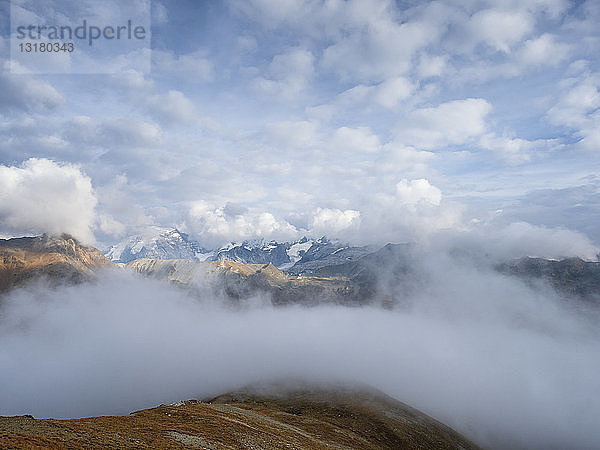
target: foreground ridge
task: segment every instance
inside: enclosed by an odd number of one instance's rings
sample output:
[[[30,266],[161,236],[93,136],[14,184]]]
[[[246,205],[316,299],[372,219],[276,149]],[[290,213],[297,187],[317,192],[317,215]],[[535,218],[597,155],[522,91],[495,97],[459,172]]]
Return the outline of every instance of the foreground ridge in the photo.
[[[219,396],[209,401],[186,401],[135,412],[127,416],[109,416],[67,420],[35,419],[30,416],[0,417],[0,448],[58,447],[81,448],[207,448],[213,449],[250,448],[285,448],[308,449],[342,448],[379,449],[474,449],[479,448],[457,432],[424,414],[375,390],[364,388],[302,386],[290,388],[272,385],[248,388]]]

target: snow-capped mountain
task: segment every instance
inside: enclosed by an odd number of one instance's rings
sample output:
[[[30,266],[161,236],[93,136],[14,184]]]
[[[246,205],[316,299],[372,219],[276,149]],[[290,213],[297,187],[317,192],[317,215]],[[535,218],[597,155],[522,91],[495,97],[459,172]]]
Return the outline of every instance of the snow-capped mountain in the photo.
[[[287,268],[289,273],[297,274],[304,273],[318,273],[321,268],[328,266],[335,266],[357,260],[373,250],[366,247],[357,247],[346,244],[336,240],[330,240],[325,237],[310,242],[311,245],[303,251],[298,259],[292,265]]]
[[[190,239],[188,235],[175,229],[153,227],[142,234],[132,236],[113,246],[105,254],[111,261],[124,263],[141,258],[168,259],[189,259],[199,261],[208,261],[227,260],[252,264],[266,264],[270,263],[283,270],[287,270],[297,265],[302,267],[315,266],[317,261],[327,258],[330,264],[333,256],[340,252],[340,257],[347,253],[346,249],[359,249],[336,241],[332,241],[324,237],[315,240],[304,237],[296,241],[283,243],[261,239],[249,240],[241,242],[232,242],[218,249],[212,250],[203,248],[198,242]]]
[[[111,247],[105,254],[110,261],[123,263],[142,258],[169,259],[191,259],[199,261],[203,261],[214,257],[215,253],[200,246],[198,242],[191,240],[187,234],[183,233],[176,229],[163,228],[157,227],[151,227],[140,234],[132,236]]]
[[[297,241],[280,243],[275,241],[266,241],[262,239],[250,240],[239,243],[231,243],[217,250],[213,260],[228,260],[247,263],[264,264],[271,263],[281,269],[286,269],[292,266],[302,258],[315,241],[304,238]]]

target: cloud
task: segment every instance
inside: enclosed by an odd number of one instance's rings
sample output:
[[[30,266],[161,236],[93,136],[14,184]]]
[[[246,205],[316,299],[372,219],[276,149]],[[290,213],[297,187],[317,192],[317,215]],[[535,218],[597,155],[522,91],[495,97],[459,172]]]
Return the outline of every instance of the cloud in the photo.
[[[412,57],[419,49],[436,40],[440,32],[425,22],[410,22],[399,24],[392,20],[393,14],[387,11],[387,7],[379,7],[372,13],[365,11],[364,19],[359,19],[357,15],[351,15],[356,27],[348,36],[327,47],[324,52],[321,63],[324,69],[334,72],[343,80],[352,80],[378,81],[407,73],[410,69]],[[361,33],[356,33],[355,29],[365,30]]]
[[[150,115],[160,120],[170,124],[188,124],[197,121],[199,118],[197,110],[193,102],[184,94],[180,91],[176,90],[170,90],[165,94],[155,94],[148,98],[146,105]]]
[[[396,194],[399,201],[405,204],[417,204],[421,202],[426,202],[439,207],[441,201],[442,195],[440,190],[436,187],[431,185],[428,180],[424,179],[410,180],[402,179],[396,186]]]
[[[559,64],[567,58],[571,49],[569,45],[558,42],[556,36],[548,33],[544,33],[539,37],[525,41],[522,49],[519,53],[518,57],[522,63],[529,65],[542,66],[555,66]]]
[[[127,119],[119,118],[105,120],[100,124],[99,137],[103,139],[105,143],[109,143],[108,147],[114,146],[153,147],[160,145],[162,140],[162,135],[161,130],[155,123],[135,118],[129,118]]]
[[[213,81],[215,77],[215,70],[213,62],[207,58],[204,51],[197,51],[178,55],[172,52],[168,52],[154,49],[152,52],[153,64],[154,70],[161,76],[168,76],[172,78],[195,83]]]
[[[310,230],[316,235],[331,235],[336,236],[350,228],[357,228],[360,222],[360,212],[355,210],[345,210],[326,208],[317,208],[314,212],[310,224]]]
[[[393,109],[403,102],[411,98],[417,86],[406,77],[393,77],[379,83],[370,85],[366,84],[358,84],[340,93],[330,102],[325,104],[310,108],[309,112],[318,117],[324,117],[328,119],[342,115],[344,112],[358,108],[365,110],[373,109],[379,107]]]
[[[94,237],[92,231],[95,220],[95,208],[97,200],[89,177],[82,173],[80,167],[70,164],[61,164],[45,159],[31,158],[20,167],[10,166],[0,166],[0,226],[4,232],[14,234],[32,233],[36,234],[45,233],[55,234],[68,233],[87,243],[94,243]]]
[[[351,128],[347,127],[340,127],[334,131],[330,141],[330,148],[334,149],[347,155],[361,152],[374,153],[378,152],[381,148],[381,144],[377,135],[373,134],[368,127]]]
[[[466,143],[472,138],[483,134],[486,130],[485,118],[491,109],[490,103],[480,98],[470,98],[462,100],[456,100],[443,103],[435,107],[420,108],[412,111],[408,116],[399,123],[396,129],[396,135],[401,142],[423,149],[428,150],[446,146]]]
[[[441,233],[430,238],[434,246],[445,248],[452,248],[458,251],[490,258],[497,262],[501,262],[526,256],[559,259],[577,256],[587,260],[595,261],[600,248],[592,243],[588,237],[581,233],[562,227],[551,227],[536,225],[521,221],[506,224],[498,221],[493,221],[477,224],[462,232]]]
[[[294,226],[283,220],[275,218],[274,214],[238,207],[234,209],[236,214],[232,214],[232,207],[229,203],[223,207],[216,207],[200,200],[191,204],[185,224],[186,230],[199,236],[203,244],[209,247],[218,247],[230,241],[238,241],[258,237],[262,237],[268,239],[285,240],[297,237],[298,231]]]
[[[484,43],[498,51],[509,53],[512,47],[533,30],[534,26],[534,18],[530,13],[523,11],[503,11],[492,9],[485,9],[474,14],[470,19],[466,26],[469,33],[470,46],[475,46],[479,42]]]
[[[574,131],[574,135],[579,139],[577,146],[582,149],[594,151],[600,149],[600,135],[598,131],[600,123],[600,114],[598,110],[600,106],[600,74],[586,72],[580,76],[566,79],[562,81],[563,88],[559,100],[547,113],[547,117],[552,124],[565,126]]]
[[[285,53],[274,56],[264,75],[255,78],[251,84],[254,89],[272,96],[279,96],[285,99],[294,99],[304,92],[314,74],[314,58],[312,53],[308,50],[301,48],[294,48]]]
[[[2,110],[14,112],[46,112],[55,110],[66,102],[65,98],[58,90],[48,83],[28,74],[11,74],[11,68],[14,62],[5,61],[0,72],[0,103]]]
[[[531,160],[534,152],[549,148],[555,147],[559,144],[554,140],[548,140],[540,139],[532,141],[520,138],[508,136],[498,136],[492,133],[481,136],[478,145],[482,148],[493,151],[501,158],[512,164],[520,164],[525,163]]]

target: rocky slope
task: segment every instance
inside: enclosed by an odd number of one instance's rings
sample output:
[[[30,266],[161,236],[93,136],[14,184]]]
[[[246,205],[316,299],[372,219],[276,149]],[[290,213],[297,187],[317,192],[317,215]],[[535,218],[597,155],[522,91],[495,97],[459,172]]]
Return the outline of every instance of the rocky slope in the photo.
[[[45,278],[54,284],[61,283],[75,283],[89,280],[93,276],[94,270],[112,265],[110,261],[96,248],[81,245],[78,241],[68,235],[53,237],[45,235],[36,237],[27,237],[8,239],[0,239],[0,292],[21,285],[29,280],[41,278]]]
[[[221,294],[228,300],[239,302],[258,296],[269,298],[273,304],[278,305],[297,303],[307,305],[330,303],[352,304],[359,301],[354,284],[345,277],[295,276],[286,274],[272,264],[248,264],[232,261],[221,260],[213,262],[201,262],[186,260],[172,260],[138,259],[123,266],[143,276],[166,280],[180,287],[187,289],[201,297],[208,292]]]
[[[69,420],[35,419],[29,416],[11,417],[0,417],[0,448],[159,448],[270,449],[281,448],[304,449],[472,449],[479,448],[457,432],[415,409],[371,389],[342,387],[324,389],[320,387],[306,385],[292,388],[252,387],[220,396],[208,401],[188,401],[135,412],[127,416],[109,416]]]

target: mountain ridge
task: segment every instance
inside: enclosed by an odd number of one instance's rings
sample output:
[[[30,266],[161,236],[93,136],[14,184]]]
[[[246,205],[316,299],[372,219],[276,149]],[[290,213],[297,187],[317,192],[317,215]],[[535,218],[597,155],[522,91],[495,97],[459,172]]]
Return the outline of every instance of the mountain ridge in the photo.
[[[203,448],[220,449],[243,448],[296,448],[317,449],[340,448],[383,449],[475,449],[480,448],[458,432],[429,416],[376,390],[362,386],[321,386],[305,384],[301,386],[287,383],[283,389],[281,385],[250,386],[205,400],[190,400],[133,412],[126,416],[107,416],[65,420],[47,419],[35,419],[30,416],[0,417],[0,447],[13,448],[74,448]]]
[[[307,272],[309,267],[315,266],[315,261],[343,250],[349,253],[348,249],[362,249],[367,247],[352,247],[348,244],[335,240],[330,240],[325,236],[315,239],[305,237],[292,241],[278,242],[274,240],[252,239],[239,242],[232,242],[215,249],[208,249],[202,246],[198,241],[191,239],[189,235],[174,228],[151,227],[144,233],[140,233],[126,238],[120,242],[111,246],[105,253],[110,260],[117,263],[127,263],[137,259],[146,258],[167,260],[172,259],[189,259],[201,261],[231,260],[251,264],[262,264],[271,263],[281,269],[287,270],[300,263],[306,268],[301,270]]]
[[[50,236],[45,234],[41,236],[6,239],[0,239],[0,292],[19,286],[30,280],[42,277],[54,283],[68,282],[73,283],[78,283],[91,280],[97,269],[110,267],[112,263],[96,248],[82,245],[70,235]]]

